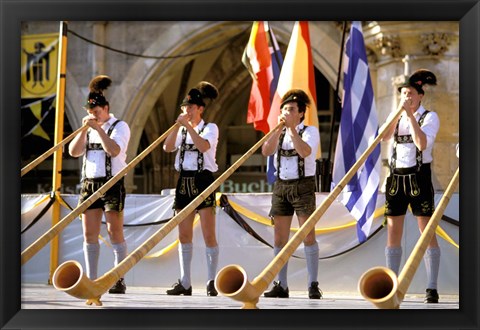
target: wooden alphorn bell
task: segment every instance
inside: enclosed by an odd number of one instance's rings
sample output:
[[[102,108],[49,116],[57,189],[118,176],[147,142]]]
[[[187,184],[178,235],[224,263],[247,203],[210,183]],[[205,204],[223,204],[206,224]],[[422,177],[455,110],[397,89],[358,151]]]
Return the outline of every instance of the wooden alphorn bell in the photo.
[[[21,263],[22,265],[32,258],[34,255],[50,241],[80,214],[84,211],[106,192],[130,170],[134,167],[166,138],[175,127],[180,124],[174,124],[163,134],[129,163],[119,172],[110,179],[93,194],[87,199],[75,208],[74,210],[52,227],[21,253]]]
[[[275,132],[285,124],[280,123],[260,140],[198,196],[189,204],[136,249],[132,252],[120,263],[102,276],[93,281],[86,276],[80,263],[76,261],[67,261],[61,264],[56,270],[53,275],[53,284],[55,288],[79,299],[87,299],[87,305],[95,304],[102,305],[100,299],[103,294],[137,263],[183,220],[201,204],[208,195],[212,193],[243,163]]]
[[[72,133],[63,140],[58,143],[54,146],[38,157],[30,163],[21,169],[21,177],[23,176],[47,158],[52,154],[58,149],[62,147],[71,140],[79,133],[84,130],[88,128],[88,126],[84,125]]]
[[[264,292],[275,277],[303,241],[309,232],[314,229],[316,224],[321,217],[350,180],[366,160],[368,156],[382,139],[390,127],[400,116],[403,110],[402,106],[399,105],[393,117],[383,128],[379,134],[337,185],[322,203],[291,238],[284,247],[258,276],[251,282],[248,281],[246,272],[240,265],[227,265],[218,272],[215,280],[215,284],[217,291],[226,296],[243,303],[243,309],[255,309],[260,295]]]
[[[360,278],[358,284],[358,290],[365,299],[381,309],[398,309],[403,300],[411,282],[420,263],[429,244],[435,233],[437,227],[447,205],[457,185],[459,178],[459,167],[457,169],[435,210],[432,216],[411,253],[397,279],[395,272],[386,267],[374,267],[366,271]]]

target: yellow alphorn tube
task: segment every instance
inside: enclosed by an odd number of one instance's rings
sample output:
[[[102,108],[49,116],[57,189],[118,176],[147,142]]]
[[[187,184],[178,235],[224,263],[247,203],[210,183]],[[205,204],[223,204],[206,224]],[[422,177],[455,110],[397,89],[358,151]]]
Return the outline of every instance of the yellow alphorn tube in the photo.
[[[360,277],[358,284],[358,289],[362,296],[380,309],[398,309],[408,289],[418,267],[431,240],[447,205],[457,185],[459,178],[459,169],[457,169],[435,210],[431,218],[420,237],[405,264],[397,279],[395,272],[385,267],[375,267],[368,270]]]
[[[68,293],[68,294],[81,299],[87,299],[87,304],[94,304],[101,305],[100,298],[115,282],[125,274],[181,222],[202,203],[207,196],[212,193],[244,162],[275,132],[283,126],[282,122],[260,140],[198,196],[175,216],[150,237],[141,245],[131,253],[120,263],[102,276],[93,281],[87,278],[84,273],[82,266],[77,261],[67,261],[60,265],[54,273],[53,278],[53,284],[56,289]]]
[[[38,157],[33,161],[24,167],[21,171],[21,176],[23,176],[47,158],[52,154],[58,149],[63,146],[71,140],[79,133],[84,130],[88,128],[88,126],[86,125],[79,128],[68,136],[63,140],[58,143],[54,146]]]
[[[386,133],[388,129],[401,114],[403,110],[400,105],[395,114],[388,124],[383,129],[352,167],[322,203],[291,238],[284,247],[258,276],[250,283],[243,275],[247,274],[240,265],[229,265],[221,269],[217,274],[215,284],[218,291],[223,295],[244,303],[243,308],[245,309],[256,308],[259,297],[266,289],[271,282],[305,238],[310,231],[314,229],[317,222],[326,211],[367,158]]]
[[[178,124],[174,124],[163,134],[129,163],[119,172],[98,189],[98,190],[82,203],[79,205],[69,214],[52,227],[21,253],[21,263],[22,265],[29,260],[42,248],[60,232],[80,214],[104,194],[132,168],[137,164],[155,148],[161,143]]]

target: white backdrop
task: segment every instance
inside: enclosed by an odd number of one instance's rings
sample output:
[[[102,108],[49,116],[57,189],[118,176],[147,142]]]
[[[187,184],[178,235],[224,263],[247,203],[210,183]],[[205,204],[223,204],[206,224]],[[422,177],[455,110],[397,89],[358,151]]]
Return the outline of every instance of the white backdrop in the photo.
[[[357,284],[361,275],[371,267],[385,265],[384,251],[386,240],[386,229],[382,228],[379,232],[362,245],[358,245],[355,226],[316,235],[320,250],[319,275],[319,285],[324,293],[333,292],[357,293]],[[220,249],[219,269],[230,264],[238,264],[245,269],[251,282],[273,259],[273,249],[253,237],[229,217],[221,208],[217,206],[217,236]],[[179,272],[177,245],[159,257],[154,255],[176,241],[178,229],[174,229],[144,258],[125,275],[126,285],[137,286],[169,287],[178,280]],[[125,224],[143,224],[172,218],[173,195],[132,195],[127,195],[125,211]],[[459,248],[439,237],[442,254],[440,267],[439,286],[439,294],[459,294]],[[81,223],[80,219],[76,219],[60,233],[59,262],[74,259],[84,264],[82,246],[83,241]],[[22,266],[22,283],[48,283],[49,273],[50,243]],[[193,290],[205,291],[206,273],[206,265],[205,248],[199,224],[194,227],[194,252],[192,264],[192,278]],[[270,205],[270,193],[262,194],[225,194],[230,202],[242,206],[261,218],[267,218]],[[290,259],[288,277],[290,290],[306,290],[307,275],[302,244]],[[350,223],[353,219],[343,205],[335,201],[316,225],[316,229],[329,228]],[[151,225],[136,227],[125,227],[125,234],[129,252],[134,250],[163,225]],[[22,209],[21,228],[25,228],[46,205],[46,201],[34,207],[45,195],[22,195]],[[404,250],[402,267],[420,236],[415,218],[409,213],[405,222],[403,244]],[[42,218],[22,235],[22,251],[48,230],[51,225],[51,209]],[[99,276],[113,267],[113,253],[109,243],[105,227],[102,226],[101,236],[106,240],[100,240],[101,248],[99,268]],[[242,217],[260,237],[273,245],[273,227],[268,223],[259,221],[244,213]],[[409,288],[409,293],[424,293],[426,282],[425,268],[422,261]],[[459,227],[444,221],[440,221],[440,226],[455,243],[459,244]],[[444,214],[459,221],[458,194],[454,194]],[[77,207],[78,195],[62,195],[63,199],[72,207]],[[381,214],[375,219],[371,232],[373,233],[384,222]],[[325,199],[326,193],[317,193],[317,206]],[[379,194],[377,208],[383,207],[384,196]],[[62,207],[62,219],[71,211],[67,207]],[[291,226],[298,229],[298,223],[295,218]],[[440,200],[442,194],[436,194],[436,202]]]

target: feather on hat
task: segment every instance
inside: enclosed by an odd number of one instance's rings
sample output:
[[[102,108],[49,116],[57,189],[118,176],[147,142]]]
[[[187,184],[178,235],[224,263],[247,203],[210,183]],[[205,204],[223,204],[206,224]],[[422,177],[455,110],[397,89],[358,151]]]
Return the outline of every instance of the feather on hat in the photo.
[[[110,77],[105,75],[100,75],[95,77],[90,81],[89,86],[90,91],[87,99],[87,103],[85,105],[86,108],[93,108],[97,106],[104,106],[109,104],[104,95],[103,91],[107,89],[111,85],[112,81]]]
[[[430,71],[426,69],[419,69],[412,74],[408,79],[408,80],[403,83],[398,87],[399,93],[403,87],[412,87],[416,89],[419,94],[424,94],[423,86],[428,84],[429,85],[436,85],[437,81],[436,76]]]
[[[191,89],[183,100],[180,106],[191,104],[195,104],[201,106],[206,106],[206,104],[214,100],[218,95],[218,89],[214,85],[210,83],[205,81],[200,81],[195,87]]]

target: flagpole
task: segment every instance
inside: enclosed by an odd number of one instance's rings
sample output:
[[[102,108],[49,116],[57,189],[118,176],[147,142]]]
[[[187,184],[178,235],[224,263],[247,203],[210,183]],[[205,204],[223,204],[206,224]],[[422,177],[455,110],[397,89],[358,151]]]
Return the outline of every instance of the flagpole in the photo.
[[[321,174],[323,176],[321,192],[330,191],[330,190],[331,176],[329,178],[330,180],[326,180],[325,177],[329,174],[331,175],[331,156],[332,151],[334,143],[333,144],[334,128],[336,120],[339,116],[340,111],[341,107],[339,105],[341,101],[339,97],[339,88],[341,77],[344,48],[346,32],[346,25],[347,21],[343,21],[343,29],[340,54],[336,85],[335,94],[334,107],[334,111],[331,122],[330,139],[328,157],[325,163],[323,164]]]
[[[277,46],[279,52],[280,50],[277,42],[270,24],[266,20],[267,28],[268,26],[268,31],[267,35],[269,39],[269,44],[271,44],[273,49],[273,54],[278,68],[281,70],[283,65],[283,61],[277,52]],[[275,170],[273,162],[274,162],[274,155],[269,155],[266,160],[267,164],[266,165],[266,172],[267,182],[272,186],[276,179],[275,174]],[[273,101],[273,94],[271,94],[270,103],[270,107]],[[278,78],[275,87],[275,91],[278,84]],[[274,67],[272,61],[272,72]],[[272,82],[276,79],[274,78]],[[275,72],[274,75],[275,77]]]
[[[56,105],[55,130],[54,145],[62,142],[64,129],[64,106],[65,86],[66,70],[67,48],[67,31],[68,29],[66,20],[60,22],[58,61],[57,72]],[[61,185],[62,174],[62,148],[58,148],[54,154],[53,161],[52,188],[52,192],[55,196],[55,200],[52,207],[52,226],[54,226],[60,221],[60,208],[59,197]],[[57,236],[52,239],[50,252],[50,263],[48,284],[52,284],[52,278],[54,272],[58,266],[58,255],[59,237]]]

